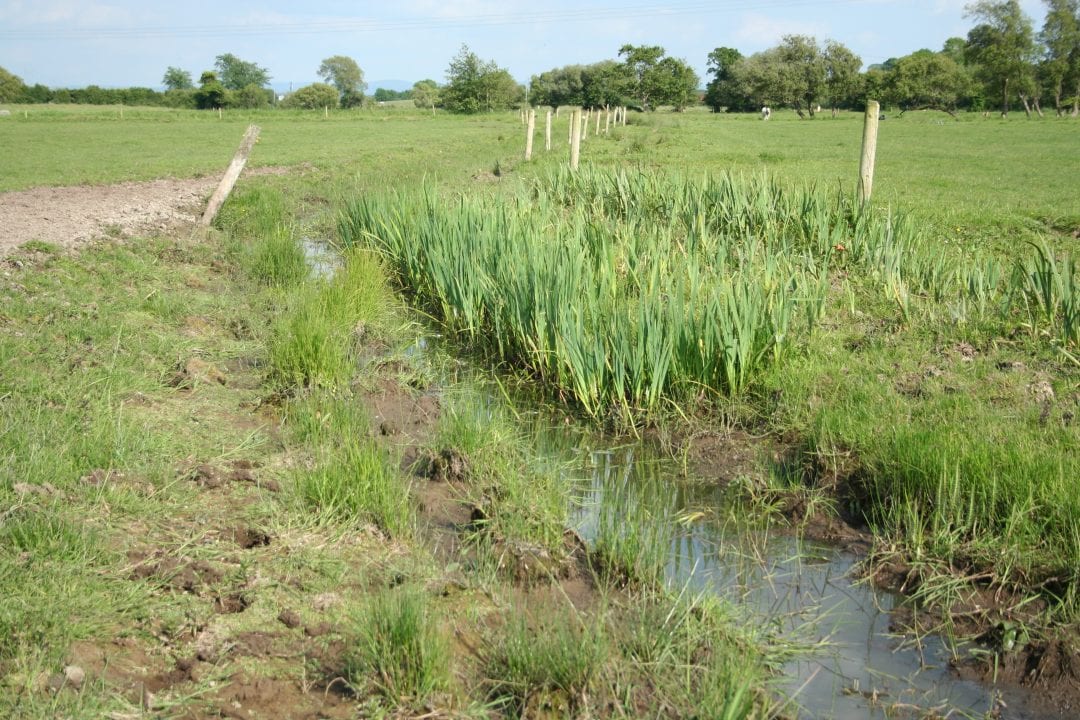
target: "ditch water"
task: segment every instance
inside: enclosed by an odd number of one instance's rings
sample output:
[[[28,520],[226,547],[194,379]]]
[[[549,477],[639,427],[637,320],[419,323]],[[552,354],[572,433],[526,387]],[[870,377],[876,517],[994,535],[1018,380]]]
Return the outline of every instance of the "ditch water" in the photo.
[[[302,237],[300,246],[312,275],[319,278],[330,278],[341,265],[341,256],[328,241],[306,237]]]
[[[785,664],[776,690],[793,700],[788,710],[801,718],[869,719],[904,717],[990,717],[1016,720],[1065,716],[1047,715],[1029,692],[1014,688],[999,688],[959,679],[948,664],[954,653],[944,639],[934,634],[916,638],[898,635],[890,630],[892,611],[905,600],[856,580],[852,572],[860,558],[842,548],[803,541],[788,531],[748,521],[724,488],[685,479],[678,464],[640,443],[612,448],[599,447],[594,439],[559,428],[542,432],[542,445],[572,459],[580,480],[580,503],[574,515],[577,528],[588,541],[595,537],[603,503],[616,503],[615,517],[637,518],[644,507],[655,521],[671,524],[666,576],[673,587],[716,594],[730,600],[767,625],[772,635],[807,650]]]
[[[672,587],[716,594],[745,609],[752,621],[768,624],[771,635],[806,650],[785,664],[775,689],[792,700],[786,712],[805,719],[878,720],[901,717],[999,718],[1003,720],[1066,719],[1064,715],[1048,713],[1031,693],[1016,687],[1000,687],[959,679],[949,666],[955,652],[942,637],[931,634],[916,638],[891,631],[892,611],[906,601],[900,596],[873,588],[852,575],[859,558],[843,548],[799,539],[794,533],[750,520],[724,487],[686,477],[677,463],[643,441],[613,447],[574,427],[549,424],[545,413],[537,413],[534,431],[539,449],[570,462],[578,493],[572,522],[587,541],[595,539],[603,505],[622,517],[636,517],[641,510],[669,528],[666,576]],[[331,276],[340,265],[340,258],[326,242],[304,238],[302,248],[315,276]],[[427,355],[429,339],[420,337],[409,355]]]

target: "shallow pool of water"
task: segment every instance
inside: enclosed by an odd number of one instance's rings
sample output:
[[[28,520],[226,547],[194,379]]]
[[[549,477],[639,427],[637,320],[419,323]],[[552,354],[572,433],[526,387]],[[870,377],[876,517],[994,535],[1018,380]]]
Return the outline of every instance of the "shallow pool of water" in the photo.
[[[558,429],[544,432],[543,444],[572,458],[580,484],[580,501],[573,520],[587,540],[595,536],[602,503],[616,502],[623,517],[636,517],[636,509],[647,507],[652,518],[670,525],[667,579],[675,587],[719,594],[749,611],[748,615],[772,626],[775,636],[811,649],[786,664],[776,690],[792,700],[791,711],[803,718],[851,719],[913,717],[989,717],[1020,719],[1052,717],[1039,710],[1031,694],[1018,689],[1003,689],[958,679],[949,666],[954,651],[939,635],[901,636],[889,630],[892,611],[903,599],[856,580],[852,572],[859,558],[837,547],[804,542],[786,528],[769,527],[759,519],[748,518],[723,488],[686,480],[676,463],[662,458],[643,443],[611,448],[598,447],[597,440]]]

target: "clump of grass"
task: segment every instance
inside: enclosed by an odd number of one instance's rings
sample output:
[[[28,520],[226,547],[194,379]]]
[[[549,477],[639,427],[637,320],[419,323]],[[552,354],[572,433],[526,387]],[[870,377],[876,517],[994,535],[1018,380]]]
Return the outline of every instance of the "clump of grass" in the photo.
[[[408,485],[400,473],[394,460],[371,440],[362,438],[343,438],[340,447],[326,448],[312,470],[299,473],[295,485],[298,496],[305,504],[319,512],[321,517],[342,523],[372,523],[393,537],[407,536],[413,529],[413,512],[409,499]]]
[[[421,706],[436,693],[446,688],[449,681],[449,647],[434,615],[428,597],[421,589],[402,587],[376,595],[353,621],[358,631],[353,646],[346,656],[345,678],[358,690],[372,687],[393,706]]]
[[[636,670],[658,697],[652,702],[661,707],[667,706],[684,716],[727,719],[768,716],[767,701],[760,691],[767,675],[766,648],[775,649],[774,645],[756,636],[728,603],[714,596],[686,594],[685,590],[680,596],[650,591],[633,598],[621,621],[619,644],[628,664]]]
[[[492,697],[506,704],[519,716],[533,695],[559,693],[572,711],[594,684],[610,654],[610,646],[602,622],[592,622],[570,610],[571,618],[553,612],[532,624],[524,614],[514,614],[499,631],[500,635],[490,642],[485,659],[485,672],[492,687]]]
[[[262,184],[239,187],[223,206],[215,221],[215,225],[226,233],[229,240],[230,249],[236,250],[239,243],[250,239],[272,235],[284,225],[287,218],[285,198],[279,190]]]
[[[292,227],[282,226],[253,240],[247,250],[244,263],[248,275],[268,285],[286,287],[298,284],[308,277],[310,271],[303,251]]]
[[[319,388],[315,388],[289,399],[284,409],[285,424],[293,431],[298,442],[314,445],[338,445],[343,439],[360,437],[370,432],[370,421],[361,400],[347,390]]]
[[[235,258],[248,276],[264,284],[286,288],[302,281],[310,274],[304,253],[296,237],[295,229],[289,221],[283,196],[278,190],[258,184],[235,192],[223,208],[216,221],[216,225],[225,231],[230,254]]]
[[[1014,291],[1022,300],[1029,317],[1029,325],[1034,334],[1044,330],[1064,349],[1080,346],[1080,280],[1077,276],[1077,267],[1075,259],[1067,254],[1059,261],[1055,257],[1053,252],[1044,242],[1038,245],[1030,243],[1035,249],[1035,256],[1018,261],[1012,284]]]
[[[563,537],[570,505],[569,489],[556,462],[543,462],[532,453],[524,436],[502,402],[485,394],[480,387],[469,387],[445,396],[436,432],[435,443],[438,449],[449,448],[461,453],[467,460],[469,467],[469,487],[464,489],[472,503],[483,509],[486,519],[482,529],[488,536],[503,540],[514,540],[542,546],[558,558],[564,554]]]
[[[609,486],[600,502],[591,556],[602,578],[617,585],[628,585],[656,589],[663,586],[674,540],[675,519],[663,505],[650,502],[650,498],[664,498],[663,493],[650,491],[643,487],[634,487],[627,482]]]
[[[284,388],[314,386],[338,386],[351,378],[356,369],[356,345],[367,333],[376,332],[388,306],[389,298],[380,264],[375,255],[357,249],[346,254],[343,266],[331,279],[316,278],[298,287],[286,298],[287,307],[274,323],[268,343],[271,380]]]

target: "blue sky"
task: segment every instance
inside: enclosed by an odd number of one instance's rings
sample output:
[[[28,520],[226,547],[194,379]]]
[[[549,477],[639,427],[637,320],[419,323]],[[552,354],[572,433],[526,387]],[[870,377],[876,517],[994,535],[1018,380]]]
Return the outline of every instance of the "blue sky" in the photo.
[[[443,83],[448,62],[465,43],[485,60],[494,60],[524,83],[532,75],[557,66],[614,58],[623,43],[661,45],[672,55],[686,60],[704,77],[707,52],[727,45],[748,54],[774,46],[784,34],[798,33],[839,40],[870,64],[922,48],[939,49],[946,38],[965,35],[974,22],[963,17],[966,0],[737,0],[650,2],[643,0],[395,0],[384,2],[313,0],[302,2],[231,0],[188,0],[182,3],[147,0],[0,0],[0,65],[31,83],[71,87],[89,85],[158,87],[167,66],[186,68],[197,79],[219,54],[229,52],[269,69],[276,87],[300,86],[317,80],[316,71],[321,59],[341,53],[357,60],[369,81],[434,79]],[[1022,0],[1021,4],[1039,30],[1046,12],[1040,0]]]

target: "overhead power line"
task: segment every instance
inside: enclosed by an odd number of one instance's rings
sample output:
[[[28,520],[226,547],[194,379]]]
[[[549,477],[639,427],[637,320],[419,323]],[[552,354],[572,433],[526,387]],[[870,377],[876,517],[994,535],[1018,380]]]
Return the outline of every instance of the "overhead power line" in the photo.
[[[37,25],[0,30],[0,38],[23,40],[172,38],[259,36],[346,33],[376,33],[516,25],[581,23],[634,18],[697,15],[713,15],[742,11],[857,4],[859,0],[722,0],[711,2],[679,2],[660,5],[653,3],[602,8],[583,8],[563,10],[540,10],[509,14],[482,14],[440,18],[405,18],[381,20],[361,18],[343,18],[331,20],[179,26],[115,26],[73,27]]]

